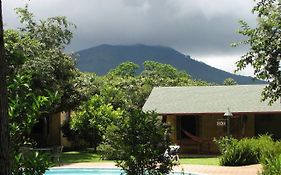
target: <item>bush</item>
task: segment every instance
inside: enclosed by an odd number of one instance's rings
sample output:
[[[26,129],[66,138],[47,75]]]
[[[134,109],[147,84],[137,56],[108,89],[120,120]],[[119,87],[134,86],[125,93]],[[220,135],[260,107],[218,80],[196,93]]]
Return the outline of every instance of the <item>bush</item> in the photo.
[[[273,146],[263,152],[261,162],[263,166],[263,168],[261,174],[264,175],[280,175],[281,173],[281,142],[279,141],[280,142],[275,142]]]
[[[31,151],[26,151],[16,154],[13,160],[12,175],[18,175],[22,174],[27,175],[41,175],[45,173],[45,172],[51,165],[50,161],[47,155],[38,152],[34,152],[30,150]]]
[[[281,173],[281,153],[280,155],[274,158],[266,159],[266,163],[263,163],[262,175],[280,175]]]
[[[261,136],[255,139],[256,138],[244,138],[240,140],[239,140],[232,138],[224,137],[218,140],[216,140],[216,142],[222,155],[220,159],[220,164],[226,166],[237,166],[253,164],[261,163],[262,161],[274,156],[278,154],[277,151],[276,143],[272,140],[270,136]]]
[[[121,117],[122,113],[121,109],[114,109],[112,105],[105,102],[104,97],[98,95],[94,95],[86,102],[77,109],[73,114],[70,120],[69,127],[67,123],[65,124],[63,130],[65,135],[72,136],[67,138],[73,139],[81,146],[85,145],[87,147],[91,147],[95,149],[100,143],[102,141],[103,135],[106,131],[108,126],[110,126],[113,122],[117,120]],[[81,142],[77,142],[77,137],[83,141]]]
[[[115,158],[118,166],[122,168],[128,175],[145,174],[155,174],[153,175],[167,174],[171,171],[173,166],[175,163],[170,159],[164,156],[165,151],[171,143],[170,136],[170,127],[160,121],[157,117],[157,113],[145,113],[140,110],[131,110],[129,115],[123,117],[123,121],[120,120],[119,123],[110,127],[109,128],[106,134],[105,140],[99,148],[105,157]]]

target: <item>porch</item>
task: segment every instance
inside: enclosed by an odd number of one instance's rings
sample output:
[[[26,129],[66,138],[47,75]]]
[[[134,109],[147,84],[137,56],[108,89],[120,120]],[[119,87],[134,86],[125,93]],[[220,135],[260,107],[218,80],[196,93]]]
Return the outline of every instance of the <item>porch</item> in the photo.
[[[167,115],[163,116],[163,121],[169,123],[172,127],[172,140],[181,146],[181,152],[186,153],[213,154],[218,153],[218,149],[216,145],[213,140],[227,135],[227,125],[218,125],[218,121],[226,119],[222,114],[203,114],[193,115],[183,114],[181,115]],[[237,113],[232,117],[230,119],[230,135],[235,138],[240,139],[246,137],[250,137],[257,136],[263,134],[267,134],[271,135],[275,139],[281,139],[281,127],[278,126],[281,122],[281,114],[275,113],[257,113],[241,114]]]

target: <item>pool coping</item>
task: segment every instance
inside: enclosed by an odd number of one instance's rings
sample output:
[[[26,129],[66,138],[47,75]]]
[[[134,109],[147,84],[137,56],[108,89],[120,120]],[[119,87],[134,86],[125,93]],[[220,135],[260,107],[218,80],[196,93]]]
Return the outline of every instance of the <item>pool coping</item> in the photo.
[[[107,169],[111,170],[110,169],[114,170],[117,169],[121,169],[117,167],[113,168],[107,168],[109,167],[105,168],[102,168],[98,167],[100,168],[94,167],[82,167],[84,168],[78,167],[71,167],[73,168],[67,167],[53,167],[48,170],[50,170],[55,169],[53,170],[58,169]],[[207,174],[203,174],[203,173],[188,171],[190,172],[184,172],[184,175],[186,174],[187,175],[191,175],[189,174],[196,175],[209,175]],[[183,172],[179,171],[172,171],[172,173],[179,173],[179,174]]]
[[[185,164],[181,164],[181,165],[174,167],[174,171],[177,172],[181,172],[182,169],[188,172],[203,175],[226,175],[224,174],[231,175],[238,175],[236,174],[243,175],[256,175],[258,171],[261,171],[262,167],[260,164],[244,166],[232,167],[219,166],[209,165],[199,165]],[[93,163],[87,162],[89,163],[78,163],[66,164],[62,166],[58,167],[51,167],[54,168],[117,168],[113,162],[97,162]]]

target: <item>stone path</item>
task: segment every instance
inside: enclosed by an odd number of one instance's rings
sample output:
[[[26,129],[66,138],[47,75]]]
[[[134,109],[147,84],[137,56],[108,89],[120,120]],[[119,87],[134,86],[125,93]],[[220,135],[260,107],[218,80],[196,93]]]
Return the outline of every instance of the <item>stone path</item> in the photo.
[[[176,171],[181,171],[182,168],[187,172],[201,173],[209,175],[257,175],[258,171],[261,171],[261,165],[257,164],[259,165],[242,166],[238,167],[229,167],[219,166],[201,165],[180,165],[180,166],[175,168]]]
[[[174,168],[175,171],[179,171],[180,173],[183,169],[186,172],[199,173],[209,175],[257,175],[257,171],[261,171],[261,165],[257,164],[257,165],[244,166],[236,167],[226,167],[220,166],[200,165],[190,165],[184,164]],[[103,163],[75,163],[61,166],[58,168],[112,168],[116,167],[114,163],[107,163],[101,162]]]

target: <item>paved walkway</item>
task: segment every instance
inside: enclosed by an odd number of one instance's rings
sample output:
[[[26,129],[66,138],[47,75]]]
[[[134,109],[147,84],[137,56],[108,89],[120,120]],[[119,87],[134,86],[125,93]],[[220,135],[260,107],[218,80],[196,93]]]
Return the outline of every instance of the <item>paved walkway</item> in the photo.
[[[200,165],[190,165],[184,164],[174,168],[176,172],[177,171],[181,172],[183,170],[186,172],[198,173],[202,173],[208,175],[257,175],[257,172],[261,170],[261,165],[257,164],[257,165],[244,166],[236,167],[226,167],[220,166]],[[112,163],[106,163],[102,162],[104,163],[75,163],[61,166],[60,168],[79,168],[77,167],[84,168],[114,168],[116,164]]]

